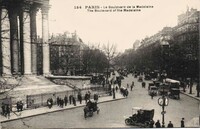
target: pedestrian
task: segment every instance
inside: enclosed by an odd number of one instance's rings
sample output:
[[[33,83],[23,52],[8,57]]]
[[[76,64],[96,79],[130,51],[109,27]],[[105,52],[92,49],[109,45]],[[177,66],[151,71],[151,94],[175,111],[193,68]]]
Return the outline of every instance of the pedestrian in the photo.
[[[98,95],[96,94],[94,94],[94,101],[98,102]]]
[[[181,123],[181,127],[185,127],[184,120],[184,118],[182,118]]]
[[[50,109],[51,108],[51,104],[50,99],[47,99],[47,105],[49,108]]]
[[[134,86],[134,80],[131,85],[131,92]]]
[[[153,99],[154,95],[154,92],[151,92],[150,95],[151,95],[151,99]]]
[[[51,108],[53,105],[53,100],[54,99],[50,98]]]
[[[6,115],[8,118],[9,120],[10,118],[10,113],[11,109],[9,104],[7,104],[6,107]]]
[[[64,101],[65,106],[67,106],[68,100],[68,98],[65,94]]]
[[[20,110],[21,112],[23,109],[23,105],[24,105],[22,101],[19,102]]]
[[[170,120],[167,127],[169,128],[173,128],[173,125],[171,121]]]
[[[64,102],[64,100],[60,98],[60,107],[63,108]]]
[[[114,87],[112,91],[113,91],[113,99],[115,99],[115,92]]]
[[[2,115],[5,116],[6,112],[6,108],[4,103],[2,101],[1,109],[2,107]]]
[[[88,99],[90,99],[91,93],[88,89]]]
[[[72,99],[74,106],[76,106],[76,102],[75,97],[72,97]]]
[[[78,95],[78,99],[80,103],[81,105],[82,103],[82,96],[80,92]]]
[[[57,106],[61,105],[60,104],[60,99],[58,95],[57,100]]]
[[[84,100],[85,98],[85,102],[87,105],[88,97],[88,93],[86,91],[85,95]]]
[[[18,100],[16,104],[17,106],[17,112],[19,112],[20,108],[20,104]]]
[[[157,122],[155,124],[156,128],[161,128],[161,125],[158,119]]]
[[[142,82],[142,88],[145,88],[146,84],[145,82]]]
[[[127,84],[127,89],[129,89],[129,84]]]
[[[119,89],[117,85],[116,85],[115,89],[117,93],[118,92],[118,88]]]
[[[71,106],[72,102],[72,97],[74,96],[70,95],[69,98],[69,103]]]
[[[128,97],[128,93],[129,93],[127,89],[126,88],[125,93],[126,97]]]

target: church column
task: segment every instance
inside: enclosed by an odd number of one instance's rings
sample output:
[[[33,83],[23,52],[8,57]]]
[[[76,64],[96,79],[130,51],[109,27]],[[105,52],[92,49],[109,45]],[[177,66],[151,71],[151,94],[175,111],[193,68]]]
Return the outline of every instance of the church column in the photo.
[[[37,34],[36,19],[37,7],[34,5],[32,5],[32,7],[30,11],[30,15],[31,23],[30,22],[31,26],[31,48],[32,60],[31,64],[32,62],[32,72],[33,74],[37,74]]]
[[[18,31],[18,20],[17,9],[16,9],[13,7],[9,9],[9,15],[10,27],[10,31],[11,47],[11,58],[12,70],[12,74],[19,74],[19,46]]]
[[[24,74],[26,75],[30,75],[32,73],[31,70],[31,42],[30,27],[30,14],[29,10],[31,9],[25,7],[30,5],[23,5],[26,6],[21,8],[23,8],[22,17],[23,22],[22,22],[23,38],[23,46],[24,62]]]
[[[50,73],[50,60],[49,55],[50,57],[49,53],[50,55],[49,50],[49,45],[48,41],[49,37],[49,31],[48,16],[48,9],[50,8],[46,7],[42,7],[42,31],[43,47],[43,74],[45,75],[49,75]]]
[[[3,76],[11,76],[11,63],[10,42],[10,25],[9,20],[8,13],[7,9],[3,6],[2,5],[1,12],[1,36],[2,58],[2,68],[3,66],[2,70]]]

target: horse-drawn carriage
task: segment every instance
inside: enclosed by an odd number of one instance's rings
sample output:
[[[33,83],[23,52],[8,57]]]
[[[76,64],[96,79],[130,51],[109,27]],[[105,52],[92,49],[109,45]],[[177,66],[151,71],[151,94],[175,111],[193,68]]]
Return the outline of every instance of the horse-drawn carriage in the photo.
[[[98,115],[100,110],[99,107],[97,106],[97,102],[94,101],[94,102],[90,100],[89,100],[84,108],[84,116],[85,118],[90,117],[92,117],[94,112],[97,112]]]

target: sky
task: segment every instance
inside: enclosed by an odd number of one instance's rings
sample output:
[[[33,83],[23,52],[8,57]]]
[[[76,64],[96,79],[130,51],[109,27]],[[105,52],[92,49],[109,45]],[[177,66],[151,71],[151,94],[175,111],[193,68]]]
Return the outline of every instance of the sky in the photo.
[[[173,27],[177,25],[178,15],[187,11],[187,7],[191,8],[195,8],[200,10],[200,0],[50,0],[51,7],[49,11],[49,28],[50,34],[62,33],[66,31],[72,33],[76,31],[77,35],[87,44],[98,44],[102,45],[108,43],[116,45],[118,51],[122,52],[126,49],[132,48],[133,44],[135,40],[142,40],[147,36],[151,36],[155,34],[159,31],[164,27]],[[137,5],[142,6],[153,6],[153,8],[143,8],[138,12],[88,12],[85,6],[97,6],[101,7],[110,6],[130,6],[132,7]],[[74,9],[78,6],[79,8],[81,5],[81,9]]]

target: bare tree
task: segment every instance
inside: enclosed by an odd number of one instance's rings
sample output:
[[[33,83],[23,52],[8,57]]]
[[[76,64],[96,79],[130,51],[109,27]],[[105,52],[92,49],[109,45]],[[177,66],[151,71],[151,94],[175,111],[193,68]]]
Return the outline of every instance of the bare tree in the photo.
[[[111,63],[112,62],[114,58],[117,54],[116,47],[117,49],[116,45],[112,44],[110,45],[109,41],[106,45],[104,43],[103,47],[103,50],[107,58],[107,62],[108,60],[107,65],[107,75],[106,73],[107,77],[106,75],[106,81],[108,81],[108,76],[109,70]]]

